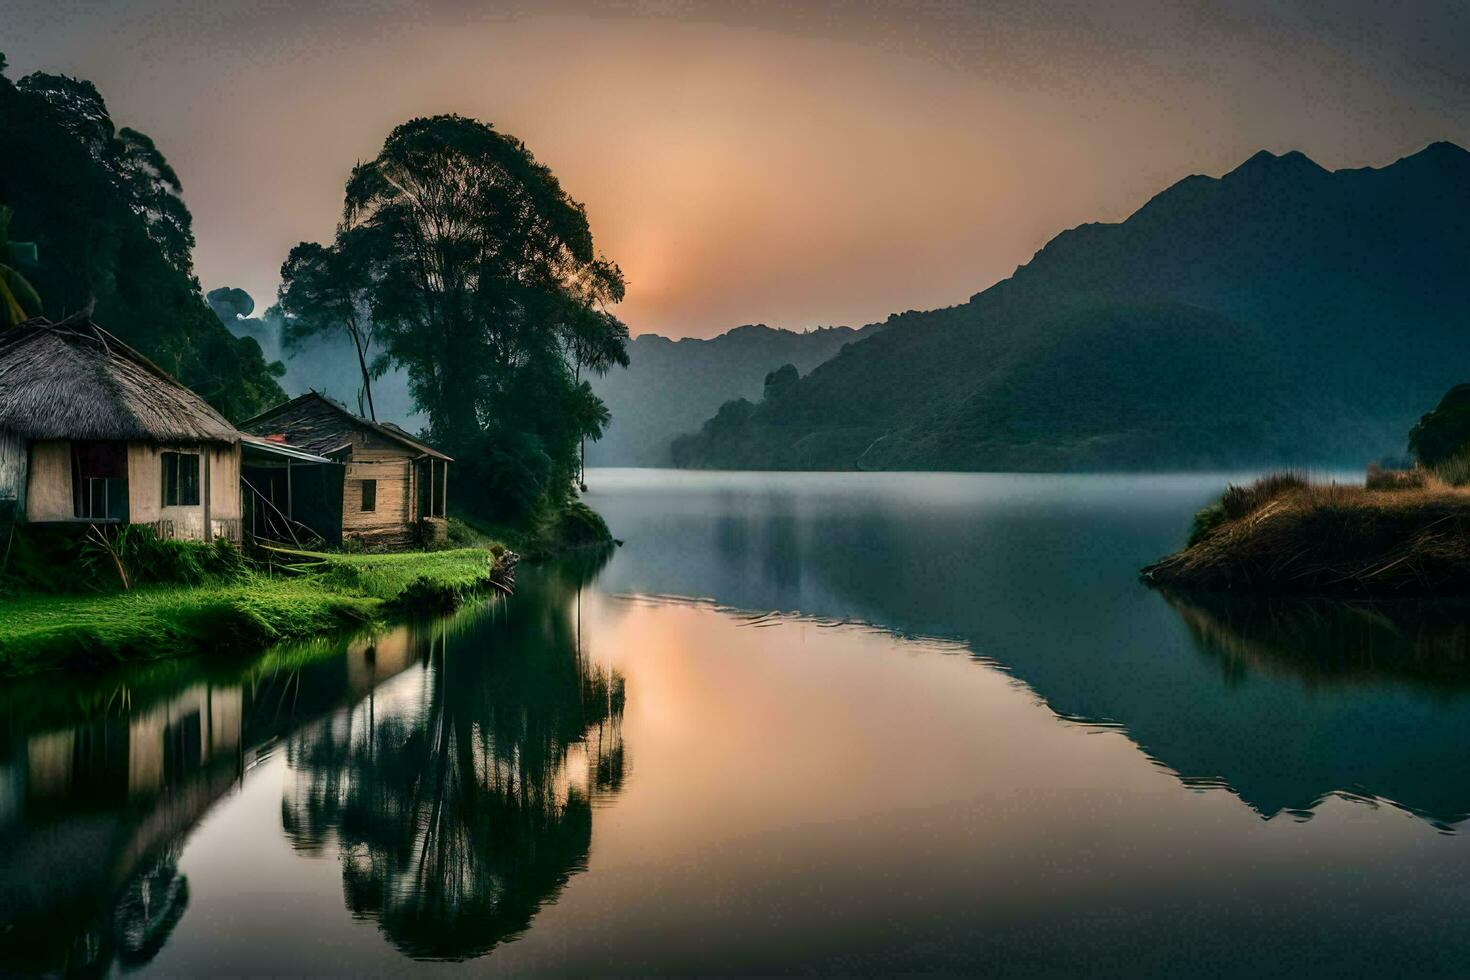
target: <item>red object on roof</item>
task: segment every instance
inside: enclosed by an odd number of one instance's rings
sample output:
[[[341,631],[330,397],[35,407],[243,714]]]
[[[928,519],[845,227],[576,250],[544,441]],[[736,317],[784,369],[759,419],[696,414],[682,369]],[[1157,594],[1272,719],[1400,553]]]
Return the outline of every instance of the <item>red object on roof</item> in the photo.
[[[275,433],[273,434],[268,434],[264,437],[267,441],[282,444],[287,444],[287,436],[283,433]]]

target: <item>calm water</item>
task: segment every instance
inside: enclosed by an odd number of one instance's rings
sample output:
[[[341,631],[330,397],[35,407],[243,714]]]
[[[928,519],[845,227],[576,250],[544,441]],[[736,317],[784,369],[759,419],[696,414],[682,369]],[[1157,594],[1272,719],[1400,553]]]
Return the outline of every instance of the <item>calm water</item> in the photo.
[[[0,970],[286,973],[972,972],[1131,974],[1463,973],[1469,948],[1470,607],[1193,601],[1141,588],[1135,569],[1177,545],[1191,512],[1216,493],[1225,478],[695,474],[592,472],[592,502],[627,543],[612,556],[522,570],[518,596],[374,635],[276,650],[257,660],[169,663],[84,682],[50,678],[0,692]]]

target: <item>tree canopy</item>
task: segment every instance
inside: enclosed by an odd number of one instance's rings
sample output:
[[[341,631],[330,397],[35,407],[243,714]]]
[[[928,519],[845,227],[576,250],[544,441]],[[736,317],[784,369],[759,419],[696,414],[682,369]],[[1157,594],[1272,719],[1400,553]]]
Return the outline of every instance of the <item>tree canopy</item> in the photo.
[[[601,432],[607,415],[580,375],[627,363],[627,329],[606,308],[623,297],[624,281],[619,267],[597,254],[584,208],[567,194],[549,169],[537,161],[523,142],[477,120],[450,115],[415,119],[392,130],[378,156],[355,167],[347,183],[342,224],[331,247],[302,243],[283,267],[282,308],[297,318],[302,335],[350,324],[382,345],[377,370],[392,362],[406,369],[412,395],[429,420],[429,436],[457,458],[482,490],[479,502],[492,517],[515,518],[564,501],[572,488],[580,439]],[[362,345],[358,347],[365,383],[370,368]]]
[[[256,341],[234,338],[211,312],[192,273],[193,234],[177,176],[151,139],[137,131],[115,126],[97,89],[91,83],[65,76],[36,73],[15,84],[0,75],[0,202],[14,209],[9,234],[34,245],[39,262],[24,272],[48,315],[56,319],[94,304],[94,315],[107,329],[149,356],[232,418],[245,418],[285,397],[274,378],[280,367],[267,364]]]
[[[1433,467],[1470,452],[1470,384],[1459,384],[1450,389],[1443,397],[1434,410],[1422,416],[1410,431],[1408,442],[1410,451],[1423,466]]]

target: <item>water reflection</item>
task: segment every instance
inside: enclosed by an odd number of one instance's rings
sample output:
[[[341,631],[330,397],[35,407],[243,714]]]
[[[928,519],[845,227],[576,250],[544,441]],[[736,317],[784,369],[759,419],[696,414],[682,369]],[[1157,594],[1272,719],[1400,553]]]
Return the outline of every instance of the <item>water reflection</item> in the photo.
[[[1448,695],[1470,691],[1470,602],[1459,600],[1356,601],[1335,599],[1279,598],[1198,593],[1184,594],[1165,593],[1165,598],[1180,616],[1200,652],[1219,659],[1224,669],[1239,678],[1259,672],[1292,677],[1311,687],[1350,684],[1373,687],[1401,681],[1427,692]]]
[[[94,972],[145,965],[163,948],[189,908],[190,884],[178,861],[183,844],[209,810],[283,750],[291,775],[281,800],[281,830],[306,854],[341,850],[345,899],[354,914],[375,918],[396,946],[414,956],[457,958],[477,955],[517,932],[586,861],[594,801],[619,790],[627,767],[621,736],[623,680],[582,657],[577,595],[606,558],[586,558],[526,579],[518,598],[354,638],[283,647],[249,663],[194,660],[158,664],[90,681],[62,684],[51,678],[0,689],[0,948],[0,972]]]
[[[503,609],[492,640],[469,656],[451,656],[447,648],[475,638],[457,620],[435,625],[440,634],[429,641],[423,684],[391,696],[373,695],[347,715],[293,734],[285,749],[294,776],[282,802],[282,823],[295,846],[304,850],[340,849],[346,902],[354,914],[374,918],[395,946],[413,957],[459,959],[481,955],[527,927],[535,911],[586,865],[595,797],[618,790],[626,766],[619,725],[624,695],[621,677],[589,666],[580,655],[575,621],[543,593],[563,589],[564,565],[548,576],[524,576],[521,594]]]
[[[817,617],[874,624],[899,634],[953,637],[982,661],[1001,665],[1040,696],[1058,716],[1094,727],[1119,729],[1189,787],[1230,789],[1263,817],[1308,816],[1325,799],[1339,796],[1393,802],[1448,828],[1470,814],[1469,603],[1386,606],[1214,606],[1167,599],[1137,583],[1136,569],[1178,546],[1190,515],[1236,476],[1053,476],[901,474],[697,474],[599,470],[592,500],[629,543],[598,584],[612,592],[707,597],[736,610],[795,610]]]
[[[1198,652],[1217,666],[1227,683],[1248,693],[1234,700],[1242,710],[1236,725],[1258,727],[1273,756],[1222,763],[1222,776],[1240,796],[1268,817],[1282,812],[1308,817],[1322,799],[1335,796],[1393,803],[1449,831],[1470,817],[1470,603],[1457,600],[1361,602],[1320,599],[1271,599],[1243,596],[1169,594],[1164,597],[1181,618]],[[1311,728],[1277,714],[1288,711],[1309,712]],[[1248,690],[1264,685],[1277,696],[1263,698]]]

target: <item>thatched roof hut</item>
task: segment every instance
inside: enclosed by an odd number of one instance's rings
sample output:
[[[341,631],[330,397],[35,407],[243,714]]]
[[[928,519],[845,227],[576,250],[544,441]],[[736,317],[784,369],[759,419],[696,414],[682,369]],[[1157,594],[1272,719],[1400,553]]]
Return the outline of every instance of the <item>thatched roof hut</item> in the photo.
[[[152,362],[81,314],[55,323],[39,317],[0,333],[0,430],[28,440],[111,440],[162,443],[238,443],[241,433],[197,394],[179,383]]]

